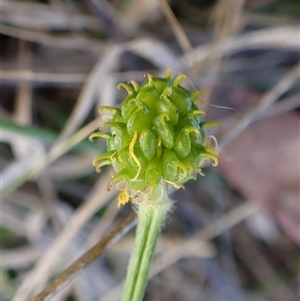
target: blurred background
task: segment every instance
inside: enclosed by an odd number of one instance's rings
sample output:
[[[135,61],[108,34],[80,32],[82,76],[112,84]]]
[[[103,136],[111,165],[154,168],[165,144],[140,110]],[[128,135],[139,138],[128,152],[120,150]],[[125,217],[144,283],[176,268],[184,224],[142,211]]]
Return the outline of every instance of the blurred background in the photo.
[[[220,151],[220,166],[204,168],[205,177],[199,177],[171,195],[176,203],[159,240],[144,301],[296,301],[300,298],[299,281],[299,166],[299,27],[300,5],[298,0],[170,0],[34,0],[1,0],[1,75],[1,277],[0,300],[24,301],[38,293],[45,285],[94,244],[116,223],[132,211],[130,203],[118,209],[115,189],[107,191],[111,170],[105,169],[98,175],[91,163],[94,157],[105,150],[105,143],[101,140],[90,143],[87,138],[102,123],[97,110],[100,105],[117,105],[127,93],[116,88],[118,82],[143,81],[145,72],[162,76],[170,66],[173,76],[183,71],[189,77],[181,83],[192,92],[196,88],[203,89],[201,108],[207,111],[206,120],[217,120],[222,125],[220,129],[210,129],[209,134],[217,138]],[[57,301],[118,301],[134,237],[132,224],[125,235],[78,275],[51,300]]]

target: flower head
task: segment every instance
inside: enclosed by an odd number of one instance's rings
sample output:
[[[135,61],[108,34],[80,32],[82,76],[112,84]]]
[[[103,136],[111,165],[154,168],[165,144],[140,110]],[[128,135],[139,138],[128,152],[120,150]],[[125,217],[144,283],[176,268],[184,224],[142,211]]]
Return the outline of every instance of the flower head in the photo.
[[[199,91],[190,93],[178,84],[186,76],[180,73],[173,81],[168,68],[165,78],[154,77],[150,74],[146,74],[147,78],[140,87],[135,81],[131,81],[131,86],[124,83],[118,85],[126,90],[128,94],[122,103],[121,108],[104,106],[99,109],[100,113],[104,111],[109,111],[110,115],[104,115],[110,119],[100,127],[100,132],[93,133],[89,138],[101,137],[107,141],[107,152],[98,156],[93,160],[93,164],[99,172],[104,165],[112,165],[116,172],[108,186],[108,190],[114,182],[118,182],[118,187],[121,192],[119,196],[119,202],[123,204],[130,200],[139,202],[138,192],[154,189],[162,180],[177,188],[201,172],[200,167],[203,160],[208,158],[212,159],[215,167],[218,163],[218,155],[217,150],[209,145],[209,140],[205,132],[205,127],[219,124],[209,121],[201,121],[206,112],[198,108],[194,100]],[[106,128],[110,128],[106,133],[102,130]]]

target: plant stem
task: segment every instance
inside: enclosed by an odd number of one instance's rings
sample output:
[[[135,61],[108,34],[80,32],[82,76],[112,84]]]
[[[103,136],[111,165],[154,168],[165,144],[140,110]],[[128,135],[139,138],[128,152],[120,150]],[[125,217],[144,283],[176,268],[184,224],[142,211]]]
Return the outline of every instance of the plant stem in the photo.
[[[168,212],[172,205],[172,203],[167,194],[165,182],[164,182],[152,191],[147,193],[143,193],[143,199],[137,206],[138,225],[136,230],[135,245],[130,259],[126,278],[121,301],[141,301],[143,298],[147,282],[147,278],[149,269],[157,239]]]

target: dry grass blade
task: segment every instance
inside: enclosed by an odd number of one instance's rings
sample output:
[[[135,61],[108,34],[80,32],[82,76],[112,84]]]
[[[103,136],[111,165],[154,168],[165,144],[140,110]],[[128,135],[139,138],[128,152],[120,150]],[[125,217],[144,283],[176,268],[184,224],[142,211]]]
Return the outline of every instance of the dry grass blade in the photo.
[[[290,49],[298,50],[299,46],[298,38],[299,36],[299,28],[296,26],[283,26],[283,27],[263,29],[248,33],[242,35],[227,39],[220,47],[219,51],[220,55],[229,55],[244,49],[263,48],[267,48]],[[200,46],[196,48],[189,53],[185,55],[181,58],[181,62],[186,65],[190,68],[195,64],[204,60],[209,56],[211,47],[209,44],[204,46]]]
[[[33,247],[21,247],[15,250],[1,250],[1,261],[2,267],[12,269],[21,267],[22,268],[26,268],[33,264],[41,254],[41,251]]]
[[[139,39],[126,44],[126,49],[131,51],[150,61],[152,63],[160,68],[170,67],[173,71],[175,73],[182,71],[183,67],[180,63],[178,58],[174,54],[171,50],[162,43],[161,43],[156,40],[148,38]]]
[[[152,267],[150,271],[150,276],[152,277],[156,275],[185,256],[186,252],[186,248],[190,253],[195,249],[200,247],[220,234],[226,230],[231,228],[250,217],[257,213],[259,209],[250,202],[247,202],[233,209],[228,213],[221,218],[213,222],[205,228],[201,229],[196,233],[184,244],[172,249],[165,253],[160,257],[155,260]]]
[[[18,123],[24,125],[31,123],[32,99],[32,90],[31,83],[25,80],[23,80],[18,83],[16,102],[15,107],[15,111],[13,115],[13,120]],[[22,138],[24,139],[12,140],[10,142],[12,147],[15,154],[17,158],[23,158],[29,155],[32,151],[32,144],[27,142],[26,138]],[[24,41],[19,41],[19,68],[30,68],[31,54],[30,46]],[[37,146],[36,149],[41,148],[41,146],[36,139],[33,144]]]
[[[212,18],[214,23],[214,41],[212,42],[210,54],[207,59],[209,66],[209,70],[208,71],[212,76],[216,77],[219,71],[222,61],[222,56],[219,52],[221,48],[222,43],[237,31],[242,24],[241,23],[244,7],[244,0],[235,1],[235,3],[233,6],[231,0],[227,0],[218,2],[212,14]]]
[[[80,50],[89,52],[93,52],[99,54],[103,48],[102,44],[90,39],[79,37],[60,37],[48,34],[20,28],[6,25],[1,23],[0,29],[0,33],[23,40],[34,42],[48,46],[53,47],[71,49]]]
[[[42,155],[38,157],[29,159],[22,163],[24,164],[17,174],[15,174],[14,178],[2,186],[1,195],[2,198],[8,194],[13,191],[33,176],[44,169],[44,168],[57,159],[84,139],[92,132],[98,128],[100,123],[100,118],[94,120],[85,126],[77,132],[72,136],[56,145],[48,154]],[[16,165],[21,164],[17,162]]]
[[[160,14],[159,9],[159,5],[157,1],[139,0],[132,0],[126,4],[127,7],[125,12],[124,10],[122,15],[123,19],[125,16],[126,20],[126,21],[130,20],[131,26],[134,30],[131,32],[132,34],[137,32],[138,31],[140,35],[141,25],[141,24],[148,21],[153,22],[159,18]],[[155,16],[154,18],[152,17]]]
[[[209,53],[204,64],[199,63],[193,67],[193,72],[198,74],[200,70],[202,73],[206,73],[211,79],[215,80],[218,76],[222,63],[225,58],[226,54],[222,52],[222,48],[221,46],[230,36],[234,34],[242,24],[240,20],[242,16],[244,7],[244,0],[235,1],[233,6],[231,0],[225,0],[223,1],[219,1],[212,12],[211,18],[213,22],[214,30],[214,38],[211,43]],[[212,92],[213,86],[206,90],[206,98],[209,99]],[[203,68],[203,64],[205,67]]]
[[[77,128],[84,120],[91,109],[95,101],[95,98],[99,88],[101,82],[104,81],[104,77],[109,73],[110,73],[116,62],[123,51],[123,46],[116,46],[114,47],[109,47],[106,52],[101,58],[96,65],[93,70],[88,77],[85,84],[82,89],[77,101],[74,109],[58,140],[58,142],[64,139],[74,132]]]
[[[2,81],[10,81],[14,82],[16,81],[25,80],[36,83],[48,83],[61,85],[74,84],[82,84],[85,80],[88,74],[81,73],[77,74],[73,73],[54,73],[36,72],[26,69],[21,70],[2,70]]]
[[[299,107],[299,95],[296,95],[283,99],[276,103],[270,106],[267,111],[265,111],[261,114],[254,117],[250,122],[250,124],[251,124],[257,121],[266,119],[275,116],[277,116],[296,109]],[[225,118],[225,119],[219,121],[220,125],[221,123],[221,128],[225,131],[229,128],[235,123],[237,119],[239,120],[246,114],[242,112],[240,113],[236,113],[234,116]],[[212,134],[218,133],[217,132],[217,131],[213,129]]]
[[[284,93],[286,92],[300,75],[300,62],[290,70],[289,70],[273,88],[264,95],[257,105],[256,105],[250,110],[235,124],[233,128],[223,135],[219,145],[220,149],[221,148],[232,140],[250,124],[256,119],[268,108]]]
[[[68,283],[80,270],[84,269],[87,265],[91,263],[100,256],[103,251],[112,243],[112,239],[118,234],[118,237],[125,234],[129,230],[131,229],[131,225],[129,223],[135,218],[135,213],[133,212],[120,222],[106,235],[102,239],[102,240],[84,254],[62,273],[58,276],[41,292],[29,301],[46,301],[51,299],[63,286],[68,284]],[[129,227],[125,227],[128,225],[129,224]],[[116,241],[116,239],[113,240]]]
[[[279,100],[281,101],[271,106],[269,110],[265,112],[264,113],[262,116],[258,116],[258,119],[268,118],[274,116],[288,112],[296,109],[299,108],[299,95],[295,95],[285,99]]]
[[[111,196],[111,192],[107,193],[107,184],[111,178],[109,170],[105,175],[102,176],[86,199],[71,218],[68,223],[52,245],[47,251],[39,260],[34,268],[26,277],[17,291],[12,301],[24,301],[30,294],[34,290],[35,293],[43,287],[49,277],[55,262],[60,259],[61,253],[65,250],[69,243],[78,232],[96,211],[104,205]]]
[[[238,248],[240,257],[245,259],[245,262],[252,273],[259,281],[264,286],[264,290],[268,291],[267,285],[263,280],[272,278],[272,280],[276,285],[277,289],[274,291],[268,293],[268,295],[272,301],[283,301],[281,300],[290,301],[297,301],[298,298],[287,288],[285,286],[281,278],[266,259],[263,254],[261,254],[257,247],[257,242],[249,239],[240,233],[238,233],[239,237],[239,243],[245,247],[239,250]],[[253,257],[258,264],[259,268],[257,270],[257,266],[252,263]]]
[[[165,16],[182,50],[186,53],[190,52],[192,50],[192,46],[190,42],[182,28],[180,24],[176,18],[167,2],[164,0],[159,0],[160,5]]]
[[[135,31],[136,27],[132,25],[131,20],[120,15],[115,9],[113,5],[109,1],[103,0],[86,0],[93,11],[98,17],[102,22],[104,29],[105,27],[106,34],[110,36],[115,38],[119,37],[123,34],[128,34]]]
[[[66,30],[70,29],[70,23],[66,19],[64,14],[60,11],[54,9],[49,5],[31,2],[19,1],[12,1],[2,0],[1,4],[2,12],[2,22],[10,25],[17,26],[24,28],[39,29],[44,29],[48,30],[55,29]],[[72,13],[72,28],[80,30],[81,29],[86,29],[95,30],[99,29],[99,22],[94,18],[82,15]]]

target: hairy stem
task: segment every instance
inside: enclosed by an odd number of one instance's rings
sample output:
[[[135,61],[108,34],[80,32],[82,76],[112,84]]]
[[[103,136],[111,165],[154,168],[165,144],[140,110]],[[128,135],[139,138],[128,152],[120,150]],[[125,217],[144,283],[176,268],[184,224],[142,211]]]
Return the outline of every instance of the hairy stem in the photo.
[[[162,183],[152,191],[147,193],[143,193],[143,198],[137,207],[138,224],[136,229],[135,244],[130,260],[121,301],[141,301],[143,298],[147,282],[148,273],[157,239],[168,212],[173,204],[167,195],[165,183]]]

